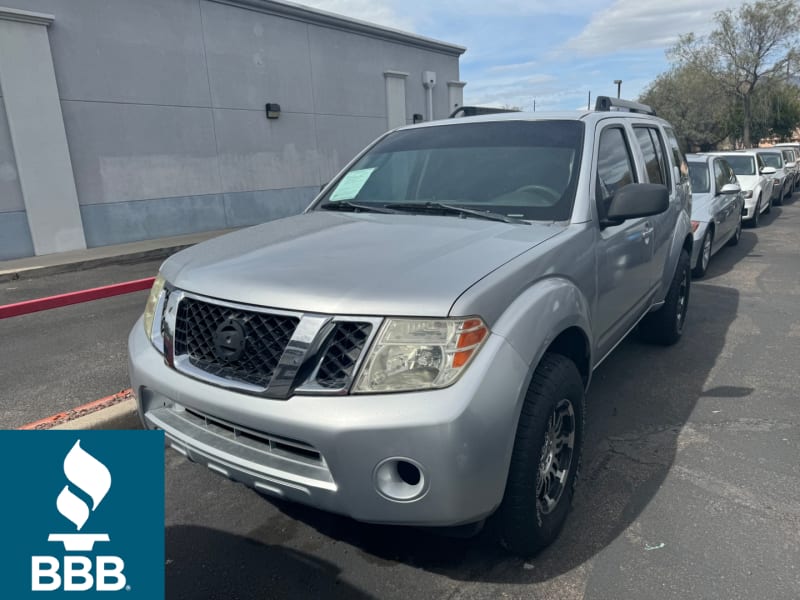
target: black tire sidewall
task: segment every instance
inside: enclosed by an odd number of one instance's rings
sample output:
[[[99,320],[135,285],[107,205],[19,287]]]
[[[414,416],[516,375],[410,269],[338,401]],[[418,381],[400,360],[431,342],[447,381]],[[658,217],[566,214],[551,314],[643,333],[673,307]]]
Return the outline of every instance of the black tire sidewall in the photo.
[[[503,501],[497,515],[501,543],[512,552],[523,555],[532,555],[549,545],[557,536],[563,526],[570,508],[580,466],[584,434],[585,406],[583,382],[577,369],[572,361],[562,355],[546,353],[540,362],[532,378],[520,416]],[[572,459],[563,492],[554,511],[542,515],[536,496],[536,487],[539,475],[539,464],[549,417],[563,397],[569,399],[572,405],[575,419],[575,440]]]

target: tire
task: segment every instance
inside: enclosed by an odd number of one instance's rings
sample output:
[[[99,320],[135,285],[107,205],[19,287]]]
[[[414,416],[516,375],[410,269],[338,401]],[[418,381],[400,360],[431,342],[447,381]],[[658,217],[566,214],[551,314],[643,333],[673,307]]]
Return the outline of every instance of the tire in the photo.
[[[738,245],[741,237],[742,225],[743,225],[742,221],[741,212],[740,212],[736,230],[732,236],[727,243],[728,246],[734,246]]]
[[[646,315],[640,324],[640,333],[646,341],[666,346],[675,344],[681,337],[683,332],[688,306],[691,287],[690,258],[686,250],[682,250],[674,275],[663,306],[656,311]]]
[[[768,200],[767,206],[765,210],[764,209],[764,214],[770,214],[772,208],[773,202],[771,194]]]
[[[583,381],[575,365],[570,359],[558,354],[546,353],[537,367],[526,394],[519,421],[503,500],[495,518],[501,544],[513,553],[523,556],[530,556],[542,550],[555,540],[563,526],[569,511],[579,470],[584,433],[585,406]],[[560,451],[556,445],[559,439],[563,444]],[[566,469],[559,469],[567,461]]]
[[[692,276],[699,278],[705,275],[710,261],[713,242],[713,231],[709,228],[706,232],[701,242],[701,249],[698,258],[697,263],[692,271]]]
[[[774,199],[772,203],[776,206],[781,206],[783,202],[783,199],[785,195],[785,191],[783,187],[782,188],[778,197],[778,198]]]
[[[750,220],[750,226],[753,228],[758,228],[760,219],[761,209],[761,198],[759,197],[756,204],[753,216]]]

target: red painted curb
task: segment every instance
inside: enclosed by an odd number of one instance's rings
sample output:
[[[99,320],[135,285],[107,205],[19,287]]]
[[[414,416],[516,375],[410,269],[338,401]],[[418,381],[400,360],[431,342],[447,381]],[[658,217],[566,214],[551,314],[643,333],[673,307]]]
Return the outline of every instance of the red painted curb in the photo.
[[[114,296],[148,289],[152,287],[155,277],[141,279],[73,292],[0,306],[0,319],[23,315],[31,313]]]
[[[133,397],[131,388],[129,388],[107,397],[99,399],[63,412],[32,422],[17,428],[19,430],[36,430],[49,429],[57,425],[117,404],[122,401]]]

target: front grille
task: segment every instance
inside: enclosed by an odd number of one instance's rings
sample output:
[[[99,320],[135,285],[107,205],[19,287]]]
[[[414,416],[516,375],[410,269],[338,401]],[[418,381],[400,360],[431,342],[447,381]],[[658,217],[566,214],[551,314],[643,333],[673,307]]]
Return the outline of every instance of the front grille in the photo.
[[[187,355],[193,366],[212,375],[230,380],[243,382],[263,388],[267,388],[283,352],[299,322],[296,317],[251,311],[208,303],[187,296],[179,304],[176,317],[174,349],[176,355]],[[219,327],[230,319],[234,319],[243,327],[245,340],[244,349],[234,360],[222,360],[215,350],[215,335]]]
[[[319,367],[316,380],[319,385],[326,388],[337,389],[345,387],[349,382],[358,359],[364,349],[364,345],[370,334],[372,327],[371,323],[342,321],[338,323],[329,343]]]

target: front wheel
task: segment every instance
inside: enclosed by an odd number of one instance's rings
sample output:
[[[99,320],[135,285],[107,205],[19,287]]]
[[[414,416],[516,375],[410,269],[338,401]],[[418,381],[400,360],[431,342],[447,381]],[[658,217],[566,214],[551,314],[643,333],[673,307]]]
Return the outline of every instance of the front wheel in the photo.
[[[656,311],[646,315],[640,324],[640,333],[645,340],[662,345],[671,345],[676,343],[682,335],[688,308],[691,280],[690,258],[687,250],[682,250],[674,275],[663,306]]]
[[[740,210],[737,226],[732,237],[728,240],[727,244],[730,246],[734,246],[738,245],[741,237],[742,227],[742,218]]]
[[[700,278],[706,273],[710,260],[712,252],[713,237],[713,233],[711,229],[708,229],[704,235],[702,240],[702,244],[698,258],[697,263],[691,272],[695,277]]]
[[[759,225],[761,210],[761,199],[759,196],[757,203],[755,207],[753,216],[750,221],[750,223],[753,228],[757,228]]]
[[[580,462],[584,429],[584,388],[583,381],[574,363],[563,355],[546,353],[537,367],[528,389],[519,419],[504,497],[496,517],[500,542],[512,552],[524,556],[533,555],[553,542],[563,526],[570,507]]]

